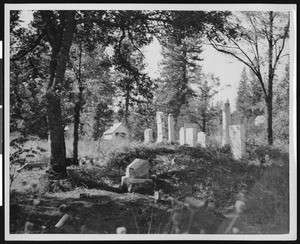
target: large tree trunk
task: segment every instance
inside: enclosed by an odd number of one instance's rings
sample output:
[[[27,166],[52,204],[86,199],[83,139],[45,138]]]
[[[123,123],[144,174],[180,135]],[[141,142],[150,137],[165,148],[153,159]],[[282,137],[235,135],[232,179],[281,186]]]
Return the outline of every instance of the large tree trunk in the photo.
[[[78,164],[78,147],[79,135],[80,115],[82,101],[83,85],[82,87],[81,73],[82,53],[82,43],[80,42],[79,62],[78,73],[77,77],[78,81],[79,89],[78,99],[76,102],[74,110],[74,132],[73,151],[73,160],[75,164]]]
[[[69,59],[69,53],[72,42],[74,32],[76,27],[74,18],[75,14],[75,11],[60,11],[61,18],[64,22],[63,28],[57,30],[58,33],[53,37],[53,32],[49,33],[49,38],[54,38],[51,40],[52,48],[52,54],[50,64],[50,80],[46,91],[47,109],[51,153],[50,162],[53,171],[60,173],[64,173],[66,169],[66,153],[64,135],[64,130],[61,109],[61,103],[60,99],[61,88],[64,81],[64,77],[67,63]],[[58,40],[60,36],[62,40]]]
[[[268,99],[267,108],[267,125],[268,139],[268,143],[269,145],[273,145],[273,138],[272,121],[272,109],[273,111],[272,104],[272,98],[270,99]]]
[[[49,130],[51,155],[50,159],[50,163],[52,168],[55,172],[65,172],[65,165],[66,153],[64,135],[64,130],[62,120],[61,109],[60,98],[52,89],[47,91],[46,100],[47,98],[47,113]]]
[[[82,98],[83,86],[82,88],[80,84],[79,91],[78,100],[76,103],[74,110],[74,133],[73,150],[73,159],[76,165],[78,162],[78,149],[79,133],[80,115],[81,106],[82,102]]]
[[[272,10],[269,14],[270,21],[269,28],[270,28],[269,32],[268,45],[269,43],[268,63],[268,95],[266,99],[267,104],[268,122],[267,133],[268,131],[268,144],[271,145],[273,144],[273,139],[272,120],[272,115],[273,89],[273,81],[274,77],[273,64],[273,47],[274,49],[273,42],[273,13]]]

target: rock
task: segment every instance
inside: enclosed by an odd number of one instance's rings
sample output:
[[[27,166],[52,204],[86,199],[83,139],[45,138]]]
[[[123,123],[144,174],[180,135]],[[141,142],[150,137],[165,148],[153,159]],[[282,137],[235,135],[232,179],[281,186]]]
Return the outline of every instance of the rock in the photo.
[[[128,192],[132,192],[144,194],[153,194],[154,185],[152,180],[150,179],[135,179],[128,177],[124,176],[122,177],[122,181],[121,183],[123,187],[124,188],[128,190]]]

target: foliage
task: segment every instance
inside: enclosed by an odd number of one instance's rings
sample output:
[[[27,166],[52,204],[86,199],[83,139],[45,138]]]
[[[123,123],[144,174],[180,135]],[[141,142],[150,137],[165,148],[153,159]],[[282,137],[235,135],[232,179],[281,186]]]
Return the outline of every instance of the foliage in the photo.
[[[209,40],[212,46],[218,51],[231,56],[243,63],[253,71],[257,78],[258,83],[261,87],[263,92],[267,110],[268,118],[268,125],[267,129],[268,135],[268,142],[271,146],[273,143],[273,130],[272,126],[273,122],[273,84],[280,62],[283,57],[288,55],[288,51],[286,51],[286,46],[289,36],[289,30],[290,20],[287,12],[275,12],[271,11],[265,12],[254,12],[249,11],[238,13],[229,20],[224,28],[208,35]]]
[[[144,140],[144,130],[148,128],[152,128],[155,132],[156,124],[155,118],[156,114],[155,106],[151,103],[141,103],[130,110],[130,115],[128,119],[128,125],[130,132],[131,137],[133,140],[142,141]]]
[[[45,140],[48,135],[48,129],[45,106],[45,89],[44,79],[47,77],[48,73],[47,63],[49,59],[48,56],[49,47],[43,43],[40,46],[24,58],[11,61],[10,80],[11,80],[10,84],[11,116],[10,124],[11,132],[20,132],[29,135],[37,135]],[[31,38],[35,33],[35,29],[31,27],[27,29],[18,26],[15,22],[11,22],[11,55],[13,58],[23,45],[24,46],[29,45],[32,40],[27,40],[27,38]],[[14,11],[12,14],[12,18],[17,18],[14,15]]]
[[[205,74],[199,71],[197,73],[196,71],[195,82],[193,82],[197,85],[197,89],[196,96],[189,99],[188,104],[181,108],[180,121],[182,125],[183,122],[197,124],[201,130],[201,131],[205,132],[209,132],[211,129],[213,121],[218,115],[219,111],[214,108],[211,103],[213,97],[217,94],[217,90],[220,83],[219,78],[214,76],[212,73]]]
[[[97,106],[96,111],[94,118],[95,124],[94,122],[93,133],[93,138],[96,140],[100,139],[107,128],[107,125],[109,125],[112,119],[113,112],[110,108],[109,110],[107,103],[103,103],[99,102]]]
[[[164,41],[163,44],[162,53],[164,58],[162,62],[162,70],[161,75],[162,79],[159,85],[156,95],[156,102],[158,107],[164,112],[168,114],[170,113],[174,116],[175,120],[178,118],[182,106],[188,103],[188,100],[196,93],[190,88],[190,84],[194,76],[194,72],[196,65],[196,61],[200,60],[199,56],[202,51],[202,43],[200,39],[184,37],[179,39]]]

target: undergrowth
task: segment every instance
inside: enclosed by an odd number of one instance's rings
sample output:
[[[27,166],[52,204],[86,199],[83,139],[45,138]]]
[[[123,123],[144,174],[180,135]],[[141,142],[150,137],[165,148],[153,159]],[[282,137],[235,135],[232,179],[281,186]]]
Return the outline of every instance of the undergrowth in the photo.
[[[287,151],[275,146],[265,146],[247,142],[247,154],[241,160],[234,160],[229,146],[221,147],[217,144],[211,144],[204,148],[199,146],[194,148],[186,146],[163,144],[143,144],[124,140],[120,141],[99,142],[99,144],[82,142],[80,146],[82,155],[96,158],[95,165],[83,168],[87,175],[103,181],[106,185],[117,186],[120,182],[121,176],[125,175],[126,167],[136,158],[147,159],[150,163],[150,177],[155,183],[155,191],[159,191],[164,197],[172,202],[176,201],[185,202],[187,198],[191,197],[197,201],[204,202],[216,212],[233,220],[235,205],[240,194],[245,196],[246,209],[237,216],[240,221],[254,227],[257,233],[287,233],[289,229],[289,156]],[[63,191],[68,192],[75,187],[69,179],[62,179],[51,182],[45,170],[33,170],[23,171],[15,178],[13,189],[18,190],[26,188],[29,194],[36,186],[39,190],[39,194]],[[27,159],[26,155],[33,154],[37,147],[32,143],[25,149],[21,146],[16,146],[13,152],[11,164],[16,164],[18,159],[23,158]],[[44,157],[38,153],[32,159],[40,160]],[[168,232],[179,233],[185,232],[170,228]],[[201,215],[209,224],[210,215]],[[229,227],[230,221],[224,228],[222,234]],[[199,233],[204,230],[199,227],[195,232]],[[238,222],[231,228],[237,228]],[[173,208],[172,213],[179,212]],[[159,226],[152,226],[153,230]],[[189,218],[184,221],[189,222]]]

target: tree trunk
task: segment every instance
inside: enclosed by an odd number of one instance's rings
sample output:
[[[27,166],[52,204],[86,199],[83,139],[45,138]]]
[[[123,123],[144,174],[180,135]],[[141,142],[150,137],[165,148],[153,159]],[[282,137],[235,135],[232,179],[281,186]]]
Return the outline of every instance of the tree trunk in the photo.
[[[126,125],[128,124],[127,121],[128,123],[127,119],[128,121],[129,105],[130,95],[130,91],[128,87],[126,90],[125,104],[125,108],[124,119]]]
[[[49,128],[50,144],[51,152],[50,163],[53,171],[57,173],[66,173],[66,152],[64,134],[64,130],[62,118],[61,108],[60,93],[62,85],[64,81],[64,77],[67,63],[69,58],[69,53],[72,42],[74,31],[75,33],[75,22],[74,18],[75,14],[75,11],[62,11],[61,13],[64,19],[64,27],[62,30],[62,37],[61,41],[52,41],[52,52],[59,50],[56,56],[56,53],[52,53],[52,59],[50,62],[50,75],[51,73],[49,84],[46,91],[47,109],[48,124]]]
[[[268,122],[268,126],[267,130],[268,134],[268,144],[271,145],[273,144],[273,139],[272,120],[272,113],[273,87],[273,80],[274,76],[273,65],[273,19],[273,14],[272,10],[269,14],[270,22],[270,26],[269,24],[270,31],[268,41],[269,46],[268,61],[268,95],[266,99],[267,104]]]
[[[82,102],[82,97],[83,87],[80,86],[79,89],[78,101],[76,103],[74,110],[74,133],[73,150],[73,159],[75,164],[79,163],[78,162],[78,149],[79,133],[80,115],[81,106]]]
[[[272,121],[272,99],[268,99],[267,108],[268,118],[267,116],[268,121],[267,122],[268,126],[267,130],[268,134],[268,143],[269,145],[273,145],[273,138]]]
[[[82,87],[81,73],[82,53],[82,44],[80,41],[80,44],[79,49],[80,47],[79,54],[79,63],[77,79],[78,79],[79,89],[78,99],[75,105],[74,112],[74,124],[73,151],[73,162],[76,164],[78,164],[78,148],[79,134],[80,114],[82,101],[83,85]]]
[[[205,132],[206,132],[206,119],[204,116],[202,119],[202,131]]]

